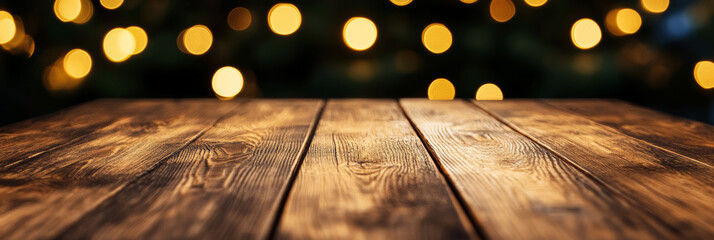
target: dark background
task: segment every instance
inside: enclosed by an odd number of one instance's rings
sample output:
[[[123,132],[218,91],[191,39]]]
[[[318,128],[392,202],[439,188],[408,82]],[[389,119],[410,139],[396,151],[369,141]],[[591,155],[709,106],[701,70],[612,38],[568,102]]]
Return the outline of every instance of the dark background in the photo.
[[[714,89],[704,90],[693,79],[693,67],[699,60],[712,60],[714,53],[714,3],[710,0],[673,0],[665,13],[655,14],[644,11],[638,1],[583,0],[579,1],[549,1],[542,7],[530,7],[521,0],[514,0],[517,14],[507,23],[496,23],[489,15],[489,0],[481,0],[473,4],[465,4],[456,0],[417,0],[401,8],[386,0],[344,1],[291,1],[302,11],[302,25],[293,35],[279,36],[270,30],[265,19],[274,1],[201,1],[127,0],[117,10],[106,10],[95,0],[93,18],[85,24],[63,23],[56,18],[51,0],[29,1],[0,0],[0,8],[22,18],[26,32],[34,38],[36,46],[33,56],[29,58],[0,50],[0,124],[6,124],[57,110],[96,98],[158,98],[215,97],[211,88],[211,76],[221,66],[234,66],[243,73],[247,82],[238,97],[300,97],[321,98],[344,97],[426,97],[428,84],[437,77],[447,78],[456,86],[456,98],[473,98],[479,85],[490,82],[499,85],[506,98],[617,98],[695,120],[714,123]],[[73,91],[49,92],[41,83],[44,69],[73,48],[82,48],[92,55],[93,67],[81,86]],[[102,53],[102,39],[110,29],[135,25],[146,30],[149,40],[146,50],[124,62],[112,63]],[[360,53],[349,49],[342,40],[342,25],[353,16],[363,16],[372,20],[378,27],[378,41],[369,49]],[[187,55],[177,48],[176,39],[181,30],[201,23],[211,29],[214,39],[211,49],[202,56]],[[643,18],[643,25],[636,34],[620,37],[612,36],[604,26],[605,16],[612,8],[627,7],[637,10]],[[570,27],[580,18],[593,18],[603,30],[603,40],[591,50],[579,50],[570,40]],[[453,46],[443,54],[431,54],[421,44],[421,32],[429,23],[444,23],[454,35]],[[251,10],[253,22],[245,31],[233,31],[226,21],[229,12],[238,5]],[[398,67],[407,62],[408,68]]]

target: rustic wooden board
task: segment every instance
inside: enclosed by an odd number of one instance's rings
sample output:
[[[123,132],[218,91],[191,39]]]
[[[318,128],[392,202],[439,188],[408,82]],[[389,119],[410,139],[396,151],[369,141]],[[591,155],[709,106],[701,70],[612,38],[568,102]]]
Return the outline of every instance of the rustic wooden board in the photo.
[[[196,239],[265,239],[269,234],[290,180],[294,173],[323,103],[319,100],[253,100],[240,106],[236,112],[228,116],[194,142],[171,157],[162,165],[124,188],[81,219],[61,235],[62,239]]]
[[[485,235],[492,239],[652,239],[673,235],[643,212],[633,208],[617,194],[595,182],[554,154],[468,103],[461,100],[447,101],[431,101],[424,99],[402,99],[401,104],[434,155],[467,204],[470,211],[481,225]]]
[[[627,197],[634,206],[650,213],[678,234],[680,238],[697,239],[710,239],[714,231],[714,206],[714,170],[709,166],[677,154],[665,150],[624,134],[614,129],[594,122],[574,113],[557,109],[542,102],[531,100],[512,100],[504,101],[474,102],[480,107],[493,114],[513,128],[563,157],[600,182]]]
[[[545,103],[561,108],[569,110],[582,115],[589,119],[616,129],[628,135],[644,140],[653,144],[704,163],[714,167],[714,126],[695,121],[680,118],[643,108],[618,100],[549,100]]]
[[[161,107],[147,114],[125,116],[120,113],[112,114],[114,118],[111,124],[90,132],[71,144],[51,149],[28,161],[16,165],[13,170],[0,173],[0,236],[5,239],[32,239],[52,237],[141,175],[154,168],[164,159],[194,140],[209,128],[220,118],[236,106],[235,102],[220,102],[213,100],[188,100],[184,101],[161,101]],[[116,108],[112,105],[97,107],[97,109],[109,109],[104,113],[109,115],[112,110],[132,109],[133,102],[126,102],[127,106]],[[70,117],[67,121],[76,121]]]
[[[282,239],[453,239],[468,238],[471,233],[468,222],[462,222],[459,217],[460,208],[454,204],[446,185],[433,161],[394,100],[330,100],[325,109],[303,164],[299,171],[278,226],[276,237]]]
[[[8,170],[24,161],[29,161],[41,154],[57,147],[71,145],[79,141],[82,136],[112,123],[118,117],[127,117],[150,113],[157,110],[163,105],[176,100],[154,100],[150,101],[134,100],[123,100],[107,99],[94,101],[64,110],[54,114],[24,121],[0,128],[0,171]]]

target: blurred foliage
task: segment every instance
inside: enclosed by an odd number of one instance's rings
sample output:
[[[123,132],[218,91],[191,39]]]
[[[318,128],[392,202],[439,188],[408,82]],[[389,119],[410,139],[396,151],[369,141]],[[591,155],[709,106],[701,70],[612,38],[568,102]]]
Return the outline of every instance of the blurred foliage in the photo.
[[[352,1],[294,1],[302,15],[302,26],[292,35],[280,36],[270,31],[266,21],[268,10],[277,2],[269,1],[201,1],[127,0],[117,10],[107,10],[94,0],[94,16],[85,24],[63,23],[54,14],[51,0],[25,1],[1,0],[0,8],[22,18],[26,33],[34,38],[36,46],[33,56],[29,58],[0,51],[1,124],[5,124],[53,111],[96,98],[164,98],[215,97],[211,88],[211,77],[216,70],[224,66],[234,66],[244,74],[245,85],[238,97],[300,97],[321,98],[344,97],[425,97],[430,82],[437,78],[447,78],[455,85],[457,98],[473,98],[477,88],[484,83],[496,83],[507,98],[618,98],[693,119],[714,123],[714,91],[701,88],[693,78],[692,70],[698,61],[714,58],[714,0],[673,0],[665,13],[654,14],[644,11],[638,1],[593,0],[585,1],[549,1],[541,7],[530,7],[521,0],[515,0],[516,16],[504,23],[495,22],[489,15],[489,0],[481,0],[473,4],[465,4],[457,0],[443,1],[415,1],[401,8],[386,0]],[[80,88],[67,92],[49,92],[42,85],[43,70],[72,48],[82,48],[91,54],[94,65]],[[149,40],[145,51],[121,63],[109,62],[102,52],[102,39],[109,29],[138,25],[147,31]],[[366,51],[357,52],[345,46],[342,37],[343,24],[353,16],[368,17],[378,26],[377,42]],[[196,24],[208,25],[214,35],[213,45],[206,54],[198,56],[181,53],[175,40],[181,31]],[[617,7],[630,7],[642,15],[642,26],[636,34],[618,37],[607,32],[604,23],[607,12]],[[571,25],[580,18],[592,18],[603,29],[603,38],[596,47],[586,50],[577,49],[570,40]],[[447,25],[454,37],[453,46],[443,54],[433,54],[425,49],[420,39],[423,28],[435,21]],[[238,6],[251,10],[252,23],[245,31],[234,31],[226,22],[229,11]]]

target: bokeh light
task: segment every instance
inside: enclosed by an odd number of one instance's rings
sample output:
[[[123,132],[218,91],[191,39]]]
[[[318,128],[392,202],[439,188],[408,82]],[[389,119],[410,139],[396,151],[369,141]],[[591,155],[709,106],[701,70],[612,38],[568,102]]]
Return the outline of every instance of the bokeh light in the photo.
[[[514,3],[510,0],[492,0],[489,10],[490,10],[490,14],[493,19],[498,22],[505,22],[511,19],[515,14],[516,9]]]
[[[243,88],[244,80],[242,74],[235,67],[226,66],[217,70],[214,75],[212,79],[212,86],[213,90],[219,99],[226,100],[234,98]]]
[[[642,23],[642,20],[639,14],[634,10],[629,8],[625,8],[618,11],[616,17],[616,23],[620,31],[626,34],[632,34],[638,31]]]
[[[378,65],[369,60],[359,59],[351,62],[347,69],[347,74],[351,79],[356,80],[360,82],[364,82],[369,80],[373,78],[377,71]]]
[[[710,61],[700,61],[695,65],[694,72],[694,76],[696,81],[702,88],[706,89],[710,89],[714,88],[714,63]]]
[[[122,4],[123,4],[124,0],[100,0],[100,4],[105,8],[111,10],[119,8]]]
[[[527,4],[533,7],[538,7],[543,5],[548,1],[546,0],[525,0],[526,4]]]
[[[602,35],[600,28],[594,20],[586,18],[584,18],[575,22],[572,27],[571,32],[571,39],[575,46],[581,49],[589,49],[595,46],[601,41]]]
[[[641,0],[641,4],[644,9],[650,12],[655,13],[661,13],[667,10],[667,9],[669,5],[669,0]]]
[[[447,27],[440,23],[432,23],[425,28],[422,33],[422,43],[430,52],[438,54],[442,53],[448,50],[452,46],[453,37],[450,31]]]
[[[0,35],[5,34],[4,39],[11,38],[6,42],[0,43],[0,47],[10,53],[16,55],[23,55],[29,58],[33,55],[35,48],[35,43],[33,38],[25,33],[23,24],[21,19],[17,16],[9,16],[5,15],[5,25],[2,30],[8,30],[7,32],[3,31]],[[12,20],[13,22],[14,28],[12,28],[7,20]]]
[[[229,14],[227,20],[228,23],[231,28],[237,31],[241,31],[247,29],[250,25],[252,21],[252,17],[250,12],[247,8],[241,7],[237,7],[232,9]]]
[[[86,76],[90,71],[92,67],[92,60],[88,52],[81,49],[73,49],[66,54],[63,61],[63,68],[68,75],[73,78],[82,78]]]
[[[475,96],[476,100],[503,100],[503,94],[501,90],[497,85],[490,83],[486,83],[479,87],[477,91]]]
[[[278,3],[272,7],[269,11],[268,16],[268,23],[272,31],[280,35],[289,35],[297,31],[301,24],[302,19],[301,14],[299,10],[295,5],[287,3]]]
[[[71,91],[75,89],[80,86],[83,81],[83,78],[74,78],[69,76],[63,67],[63,63],[65,58],[60,58],[51,65],[46,68],[43,74],[43,84],[46,89],[51,92]]]
[[[377,38],[377,29],[375,24],[370,20],[366,18],[362,17],[353,17],[346,22],[343,29],[343,39],[347,46],[353,49],[358,51],[362,51],[367,49],[371,47],[375,42]]]
[[[462,2],[467,4],[471,4],[477,2],[477,0],[459,0]]]
[[[453,100],[455,95],[455,89],[453,84],[448,80],[444,78],[438,78],[433,81],[429,86],[428,91],[428,98],[431,100]]]
[[[0,44],[4,44],[9,42],[15,37],[16,31],[16,25],[14,20],[11,14],[5,11],[0,11]]]
[[[213,41],[213,37],[211,32],[209,28],[203,25],[196,25],[186,30],[183,34],[182,40],[185,50],[189,53],[195,55],[201,55],[205,53],[209,50],[211,46]]]
[[[390,0],[392,3],[398,6],[403,6],[407,5],[413,1],[411,0]]]
[[[127,28],[126,28],[132,35],[134,39],[135,43],[135,46],[132,55],[135,55],[141,53],[146,47],[148,43],[148,37],[146,33],[141,27],[135,26],[131,26]]]
[[[82,6],[82,2],[79,0],[55,0],[53,8],[55,14],[60,21],[64,22],[68,22],[72,21],[77,18],[80,14]]]
[[[135,41],[132,33],[128,30],[121,28],[114,28],[108,32],[105,36],[103,43],[103,49],[106,56],[110,61],[116,62],[120,62],[124,61],[130,57],[133,53],[135,49]]]
[[[83,24],[89,21],[93,15],[94,10],[93,9],[93,5],[90,0],[80,0],[81,6],[80,11],[76,18],[74,18],[71,22],[79,24]]]

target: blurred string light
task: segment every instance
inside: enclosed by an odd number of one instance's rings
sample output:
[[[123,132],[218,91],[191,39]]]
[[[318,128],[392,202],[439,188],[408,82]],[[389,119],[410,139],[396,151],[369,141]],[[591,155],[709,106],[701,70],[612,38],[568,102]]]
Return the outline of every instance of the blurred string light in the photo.
[[[230,66],[226,66],[217,70],[214,75],[212,79],[212,86],[213,90],[219,99],[224,100],[228,100],[233,98],[241,91],[243,87],[244,81],[242,74],[235,68]]]
[[[636,33],[640,29],[642,22],[641,16],[635,10],[628,8],[621,9],[613,9],[606,15],[605,24],[607,28],[613,35],[617,36],[621,36]]]
[[[346,45],[351,48],[358,51],[362,51],[367,49],[371,47],[375,42],[377,38],[377,29],[375,24],[370,20],[366,18],[362,17],[353,17],[346,22],[343,29],[343,38]]]
[[[73,78],[82,78],[88,75],[91,69],[92,65],[92,60],[89,54],[85,51],[81,49],[73,49],[66,54],[63,60],[63,68],[67,74],[69,76]]]
[[[55,14],[60,21],[65,22],[71,22],[79,24],[83,24],[90,20],[93,14],[93,6],[90,0],[55,0],[53,8]]]
[[[479,87],[477,91],[475,96],[476,100],[503,100],[503,94],[501,90],[497,85],[490,83],[486,83]]]
[[[516,9],[514,3],[510,0],[492,0],[489,10],[490,10],[490,14],[493,19],[498,22],[505,22],[511,19],[515,14]]]
[[[133,35],[130,31],[123,28],[114,28],[108,32],[105,36],[103,43],[103,50],[106,56],[110,61],[115,62],[120,62],[124,61],[130,57],[135,50],[136,44]]]
[[[33,38],[25,33],[22,21],[19,17],[13,16],[8,12],[4,11],[0,11],[0,47],[8,52],[12,54],[19,55],[21,54],[29,58],[33,55],[35,48],[35,43]]]
[[[477,0],[459,0],[462,2],[467,4],[471,4],[477,2]]]
[[[527,4],[533,7],[539,7],[543,5],[548,1],[546,0],[525,0],[526,4]]]
[[[131,26],[126,28],[132,35],[134,39],[135,43],[134,45],[135,45],[132,55],[135,55],[141,53],[146,47],[148,43],[148,37],[146,33],[141,27],[135,26]]]
[[[0,11],[0,44],[5,44],[9,42],[15,37],[16,31],[16,25],[14,20],[11,14],[6,11]]]
[[[207,52],[210,48],[212,46],[213,38],[212,34],[209,28],[203,25],[195,25],[181,32],[177,40],[179,49],[183,52],[195,55],[201,55]]]
[[[428,96],[429,100],[453,100],[455,95],[455,89],[453,84],[448,80],[444,78],[437,78],[429,85],[428,90]]]
[[[702,88],[706,89],[710,89],[714,88],[714,63],[710,61],[700,61],[695,65],[694,72],[694,76],[696,81]]]
[[[83,77],[77,78],[70,76],[65,68],[64,62],[67,61],[67,54],[65,57],[59,58],[51,65],[46,68],[43,75],[43,84],[46,89],[51,92],[58,92],[75,90],[78,87],[83,83]],[[75,61],[73,58],[69,61]],[[81,56],[78,58],[82,58]]]
[[[277,34],[282,35],[289,35],[297,31],[301,24],[302,19],[301,14],[299,10],[295,5],[287,3],[278,3],[272,7],[269,11],[268,16],[268,23],[271,30]]]
[[[448,50],[452,44],[453,37],[450,31],[447,27],[440,23],[432,23],[425,28],[422,33],[422,43],[430,52],[438,54],[442,53]]]
[[[233,30],[240,31],[247,29],[251,25],[252,17],[250,12],[247,8],[241,7],[236,7],[230,11],[228,16],[227,21],[229,25]]]
[[[100,0],[100,4],[105,8],[111,10],[119,8],[122,4],[123,4],[124,0]]]
[[[392,3],[398,6],[405,6],[412,2],[412,0],[390,0]]]
[[[600,28],[594,20],[586,18],[584,18],[575,22],[572,27],[571,32],[571,39],[575,46],[581,49],[589,49],[595,46],[601,41],[602,35]]]
[[[667,10],[667,9],[669,5],[669,0],[641,0],[641,4],[644,9],[652,13],[661,13]]]

